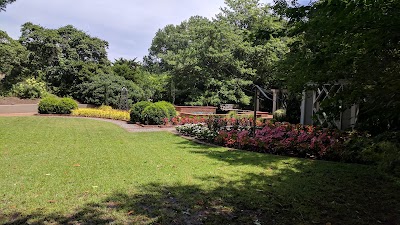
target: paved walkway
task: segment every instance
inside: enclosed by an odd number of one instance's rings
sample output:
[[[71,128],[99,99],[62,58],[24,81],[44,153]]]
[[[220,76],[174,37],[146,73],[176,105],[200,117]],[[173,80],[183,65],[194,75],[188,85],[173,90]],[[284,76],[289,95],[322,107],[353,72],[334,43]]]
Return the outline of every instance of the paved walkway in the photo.
[[[144,126],[144,127],[134,124],[130,124],[124,121],[115,120],[99,118],[83,117],[64,116],[48,115],[39,115],[41,116],[48,117],[55,117],[70,118],[74,118],[89,119],[101,121],[110,122],[119,126],[129,132],[158,132],[163,131],[172,132],[176,131],[174,127],[166,127],[148,126]],[[8,114],[0,114],[0,117],[9,117],[28,116],[39,116],[35,113],[10,113]]]

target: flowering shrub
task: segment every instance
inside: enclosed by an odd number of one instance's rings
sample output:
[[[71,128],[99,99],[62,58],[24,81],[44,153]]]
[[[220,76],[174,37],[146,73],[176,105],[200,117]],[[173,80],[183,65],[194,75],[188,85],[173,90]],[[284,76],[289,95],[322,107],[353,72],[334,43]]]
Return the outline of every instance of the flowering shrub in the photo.
[[[29,78],[24,81],[13,85],[11,92],[17,97],[26,99],[33,98],[40,98],[45,96],[47,92],[46,91],[46,84],[37,80],[34,78]]]
[[[216,144],[228,147],[253,151],[282,155],[319,159],[338,161],[343,160],[344,145],[346,138],[346,134],[337,130],[326,129],[312,126],[294,125],[287,123],[274,123],[257,120],[257,128],[254,134],[252,130],[254,121],[250,118],[221,118],[211,117],[209,118],[200,118],[180,119],[179,124],[188,121],[192,122],[177,127],[177,131],[183,135],[192,136],[203,140],[207,140]]]
[[[176,127],[176,130],[180,133],[187,136],[192,136],[197,138],[201,140],[204,140],[213,141],[214,139],[217,135],[217,133],[212,131],[203,123],[199,123],[197,124],[187,124],[181,125]]]

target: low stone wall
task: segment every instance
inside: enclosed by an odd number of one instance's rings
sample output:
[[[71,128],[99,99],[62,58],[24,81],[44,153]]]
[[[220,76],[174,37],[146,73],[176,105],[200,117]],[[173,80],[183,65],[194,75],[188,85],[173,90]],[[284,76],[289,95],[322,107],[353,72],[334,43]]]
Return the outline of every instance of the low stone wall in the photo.
[[[217,107],[207,106],[175,106],[176,111],[178,111],[179,113],[183,113],[200,114],[216,114]]]
[[[214,117],[226,117],[226,114],[200,114],[196,113],[196,114],[191,113],[187,113],[183,112],[185,113],[180,113],[179,115],[184,118],[194,118],[198,117],[203,118],[207,118],[211,116]]]
[[[23,104],[19,105],[0,105],[0,114],[22,113],[38,113],[38,104]],[[96,107],[94,105],[86,104],[78,104],[78,107],[81,108],[92,108]]]

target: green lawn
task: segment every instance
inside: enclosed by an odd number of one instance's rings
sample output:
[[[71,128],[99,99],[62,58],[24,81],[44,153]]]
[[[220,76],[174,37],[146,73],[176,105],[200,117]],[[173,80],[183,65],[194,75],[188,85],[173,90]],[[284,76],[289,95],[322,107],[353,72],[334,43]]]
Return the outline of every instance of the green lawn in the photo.
[[[112,222],[118,224],[285,224],[400,224],[400,187],[393,182],[381,176],[370,166],[306,160],[202,146],[166,132],[152,133],[129,133],[114,124],[94,120],[70,118],[20,117],[10,118],[0,116],[0,224],[108,224]]]

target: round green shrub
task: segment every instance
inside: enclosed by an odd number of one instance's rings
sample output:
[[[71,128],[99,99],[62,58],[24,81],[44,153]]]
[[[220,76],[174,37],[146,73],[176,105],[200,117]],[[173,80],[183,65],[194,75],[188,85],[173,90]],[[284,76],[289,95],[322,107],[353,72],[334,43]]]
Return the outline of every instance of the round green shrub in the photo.
[[[41,114],[54,114],[58,112],[59,99],[55,97],[49,97],[42,99],[39,103],[38,108],[38,112]]]
[[[78,107],[77,103],[72,99],[70,98],[62,98],[62,99],[54,97],[49,97],[42,99],[39,103],[38,110],[40,114],[69,114],[71,113],[73,109],[77,109]]]
[[[168,118],[170,119],[171,118],[176,116],[176,111],[174,105],[168,102],[164,101],[158,101],[160,102],[156,102],[155,104],[165,109],[167,117]]]
[[[133,122],[139,122],[144,123],[145,121],[143,116],[142,115],[143,110],[148,106],[154,104],[148,101],[140,101],[142,102],[138,102],[133,105],[130,112],[130,121]]]
[[[148,106],[143,110],[142,115],[147,123],[147,124],[152,125],[160,125],[164,123],[164,119],[169,117],[168,116],[166,113],[166,109],[156,104],[152,104]]]
[[[78,108],[78,103],[77,105],[76,101],[71,98],[61,98],[59,104],[58,110],[59,108],[58,114],[70,114],[72,111],[73,110]]]
[[[273,118],[277,121],[280,122],[284,122],[286,118],[286,110],[284,109],[280,109],[276,110],[273,114]]]

